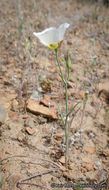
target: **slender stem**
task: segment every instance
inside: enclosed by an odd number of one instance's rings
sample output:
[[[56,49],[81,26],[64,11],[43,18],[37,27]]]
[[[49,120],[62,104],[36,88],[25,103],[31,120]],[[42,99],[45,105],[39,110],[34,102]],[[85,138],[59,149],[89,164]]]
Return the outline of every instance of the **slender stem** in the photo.
[[[65,138],[66,146],[66,150],[65,159],[66,167],[68,167],[69,157],[69,151],[68,140],[69,142],[68,136],[69,138],[68,131],[68,115],[67,117],[68,113],[68,99],[67,86],[67,80],[65,85],[66,97],[66,114],[65,127]]]
[[[67,151],[69,151],[68,142],[68,97],[67,88],[68,80],[65,80],[62,72],[58,57],[58,49],[55,50],[56,56],[56,60],[59,68],[62,81],[64,82],[66,95],[66,113],[65,126],[64,124],[65,130],[65,143],[66,145],[65,158],[66,167],[68,167],[69,156],[69,152]],[[69,71],[68,73],[68,79],[69,77]]]
[[[63,80],[64,84],[66,84],[66,80],[65,82],[64,78],[61,68],[58,57],[58,49],[55,49],[56,56],[56,60],[60,71],[62,82]]]
[[[66,117],[68,113],[68,99],[67,86],[67,81],[65,85],[66,98]]]
[[[68,113],[67,116],[68,117],[76,107],[77,105],[81,103],[82,102],[79,102],[75,104]]]

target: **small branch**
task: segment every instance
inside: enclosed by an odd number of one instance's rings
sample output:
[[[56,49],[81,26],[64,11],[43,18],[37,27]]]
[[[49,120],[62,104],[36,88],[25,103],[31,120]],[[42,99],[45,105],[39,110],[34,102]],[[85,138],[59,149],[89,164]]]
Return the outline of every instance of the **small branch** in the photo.
[[[20,184],[24,183],[25,181],[30,180],[39,176],[40,176],[50,173],[54,171],[56,171],[63,170],[61,171],[65,170],[61,168],[51,168],[53,169],[49,169],[43,172],[38,173],[34,174],[31,176],[24,179],[19,180],[17,184],[17,186]],[[67,170],[66,169],[66,171],[67,171]]]
[[[71,109],[67,115],[67,118],[69,116],[76,107],[76,106],[80,104],[82,102],[79,102],[75,104]]]
[[[0,162],[1,163],[6,160],[13,158],[22,157],[26,157],[27,159],[27,156],[19,155],[14,155],[16,156],[12,156],[2,159]]]
[[[19,185],[27,185],[39,187],[42,189],[42,188],[45,189],[45,187],[37,184],[29,183],[23,182],[25,183],[17,183],[16,187],[19,188],[20,188]],[[49,189],[46,187],[47,190],[51,190]]]

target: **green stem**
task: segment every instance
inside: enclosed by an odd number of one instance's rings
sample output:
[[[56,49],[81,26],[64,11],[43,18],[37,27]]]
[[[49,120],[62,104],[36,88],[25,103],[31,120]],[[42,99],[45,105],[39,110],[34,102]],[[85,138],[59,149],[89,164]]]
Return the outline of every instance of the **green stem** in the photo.
[[[60,71],[62,82],[63,80],[64,84],[66,84],[66,80],[65,82],[64,78],[61,68],[58,57],[58,49],[55,49],[56,56],[56,60]]]
[[[68,117],[76,107],[77,105],[81,103],[82,102],[79,102],[75,104],[68,113],[67,116]]]
[[[68,150],[69,152],[68,141],[68,115],[67,117],[68,113],[68,99],[67,86],[68,80],[65,80],[62,72],[58,57],[58,49],[55,50],[56,56],[56,60],[59,68],[62,81],[64,82],[66,95],[66,116],[65,123],[64,128],[65,126],[65,143],[66,145],[65,158],[66,167],[68,167],[69,155],[68,157],[69,153]],[[68,74],[69,76],[69,73]]]
[[[68,99],[67,86],[67,80],[65,85],[66,97],[66,114],[65,127],[65,138],[66,146],[66,150],[65,159],[66,167],[68,167],[69,157],[69,148],[68,143],[69,139],[68,136],[69,138],[68,131],[68,115],[67,117],[68,113]]]

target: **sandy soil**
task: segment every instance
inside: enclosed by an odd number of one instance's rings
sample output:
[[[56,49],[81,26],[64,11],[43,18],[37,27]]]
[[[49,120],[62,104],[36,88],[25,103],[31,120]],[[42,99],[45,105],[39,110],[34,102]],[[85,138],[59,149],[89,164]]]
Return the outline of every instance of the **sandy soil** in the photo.
[[[80,1],[68,0],[21,0],[11,0],[11,2],[7,0],[1,0],[0,3],[0,189],[5,190],[16,190],[20,189],[24,190],[47,189],[57,190],[62,188],[52,188],[50,184],[55,183],[60,184],[71,183],[97,183],[104,182],[108,179],[109,159],[109,8],[99,3],[85,3]],[[69,22],[70,26],[66,34],[65,39],[59,51],[59,55],[66,55],[68,49],[71,53],[73,63],[71,69],[71,77],[68,90],[69,104],[69,108],[80,100],[81,102],[71,115],[69,123],[69,156],[70,158],[69,171],[66,171],[65,164],[65,137],[63,125],[61,119],[55,120],[45,117],[40,114],[34,114],[26,110],[28,100],[35,91],[37,95],[38,100],[43,97],[47,102],[47,98],[51,99],[57,110],[65,113],[65,93],[63,85],[57,71],[55,56],[54,52],[44,47],[33,35],[33,31],[41,31],[46,28],[53,26],[56,27],[65,22]],[[83,108],[83,102],[87,89],[90,93],[84,111]],[[62,71],[66,74],[65,65],[61,62]],[[16,187],[19,182],[25,183]],[[19,181],[19,180],[27,179],[26,181]],[[63,188],[67,190],[72,188]],[[30,178],[36,174],[32,179]]]

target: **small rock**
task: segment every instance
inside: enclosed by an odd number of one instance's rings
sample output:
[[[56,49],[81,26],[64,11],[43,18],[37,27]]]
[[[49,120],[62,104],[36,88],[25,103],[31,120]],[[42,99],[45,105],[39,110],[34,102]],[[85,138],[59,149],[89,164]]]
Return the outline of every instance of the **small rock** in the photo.
[[[12,84],[10,81],[5,79],[4,81],[4,85],[11,86]]]
[[[8,93],[8,95],[2,94],[0,94],[0,106],[3,106],[6,110],[10,110],[11,109],[11,105],[10,101],[11,97],[11,94]],[[7,96],[8,96],[8,97],[7,98]]]
[[[88,146],[84,149],[86,153],[87,152],[89,154],[93,154],[95,151],[95,147],[91,146]]]
[[[15,58],[11,56],[11,57],[8,58],[8,63],[10,64],[15,62]]]
[[[79,99],[84,99],[85,97],[85,92],[81,90],[78,94],[77,97]]]
[[[40,81],[40,85],[43,90],[47,92],[50,91],[51,93],[52,89],[52,81],[46,78],[44,80]]]
[[[20,142],[24,141],[25,137],[25,134],[20,131],[17,136],[17,140]]]
[[[35,132],[35,130],[29,127],[26,127],[26,131],[29,135],[33,135]]]
[[[31,96],[30,98],[34,100],[39,101],[40,99],[38,91],[34,91]]]
[[[65,156],[63,156],[59,159],[60,163],[65,164]]]
[[[84,146],[84,151],[88,153],[88,154],[92,154],[95,153],[95,146],[90,140],[89,143]]]
[[[97,161],[96,160],[95,164],[99,169],[101,166],[101,162]]]
[[[92,160],[86,156],[87,157],[82,157],[82,161],[86,163],[92,163]]]
[[[107,101],[105,102],[109,104],[109,81],[106,81],[102,83],[99,83],[98,90],[99,94],[98,95],[102,101]]]
[[[98,96],[99,96],[101,100],[107,102],[105,103],[109,104],[109,91],[103,90],[101,91],[100,91]]]
[[[0,105],[0,125],[2,125],[6,120],[8,116],[7,111],[4,107]]]
[[[27,119],[31,117],[27,114],[25,114],[24,116],[23,114],[23,119]]]
[[[63,139],[61,135],[55,134],[54,137],[57,141],[62,141]]]
[[[34,119],[30,117],[31,118],[29,118],[25,121],[25,125],[26,127],[30,127],[33,128],[34,126]]]
[[[7,183],[6,183],[2,185],[3,190],[8,190],[9,188]]]
[[[8,166],[6,163],[4,166],[3,164],[2,170],[5,174],[6,170],[7,172]]]
[[[109,111],[105,113],[104,116],[104,122],[108,132],[109,124]]]
[[[40,99],[40,103],[44,105],[45,106],[50,107],[54,107],[55,104],[54,103],[50,98],[50,97],[45,95],[44,97]]]
[[[108,91],[109,93],[109,81],[106,81],[102,83],[99,83],[98,90],[99,92],[103,90]]]
[[[12,108],[14,111],[18,111],[18,102],[15,98],[12,102]]]
[[[0,160],[4,159],[3,158],[3,154],[4,153],[0,152]]]
[[[28,102],[27,106],[27,110],[35,114],[42,114],[42,115],[47,117],[50,118],[54,119],[58,119],[58,113],[56,109],[54,108],[48,108],[40,104],[36,101],[31,99],[29,99]]]
[[[11,112],[13,111],[9,112],[9,116],[12,121],[16,121],[16,123],[19,119],[19,113],[17,112]]]
[[[85,167],[87,171],[90,171],[94,169],[94,166],[91,164],[87,164]]]
[[[68,167],[68,168],[72,170],[73,168],[74,170],[75,163],[70,163]]]
[[[54,66],[53,68],[51,68],[50,72],[55,73],[57,72],[57,70]]]

